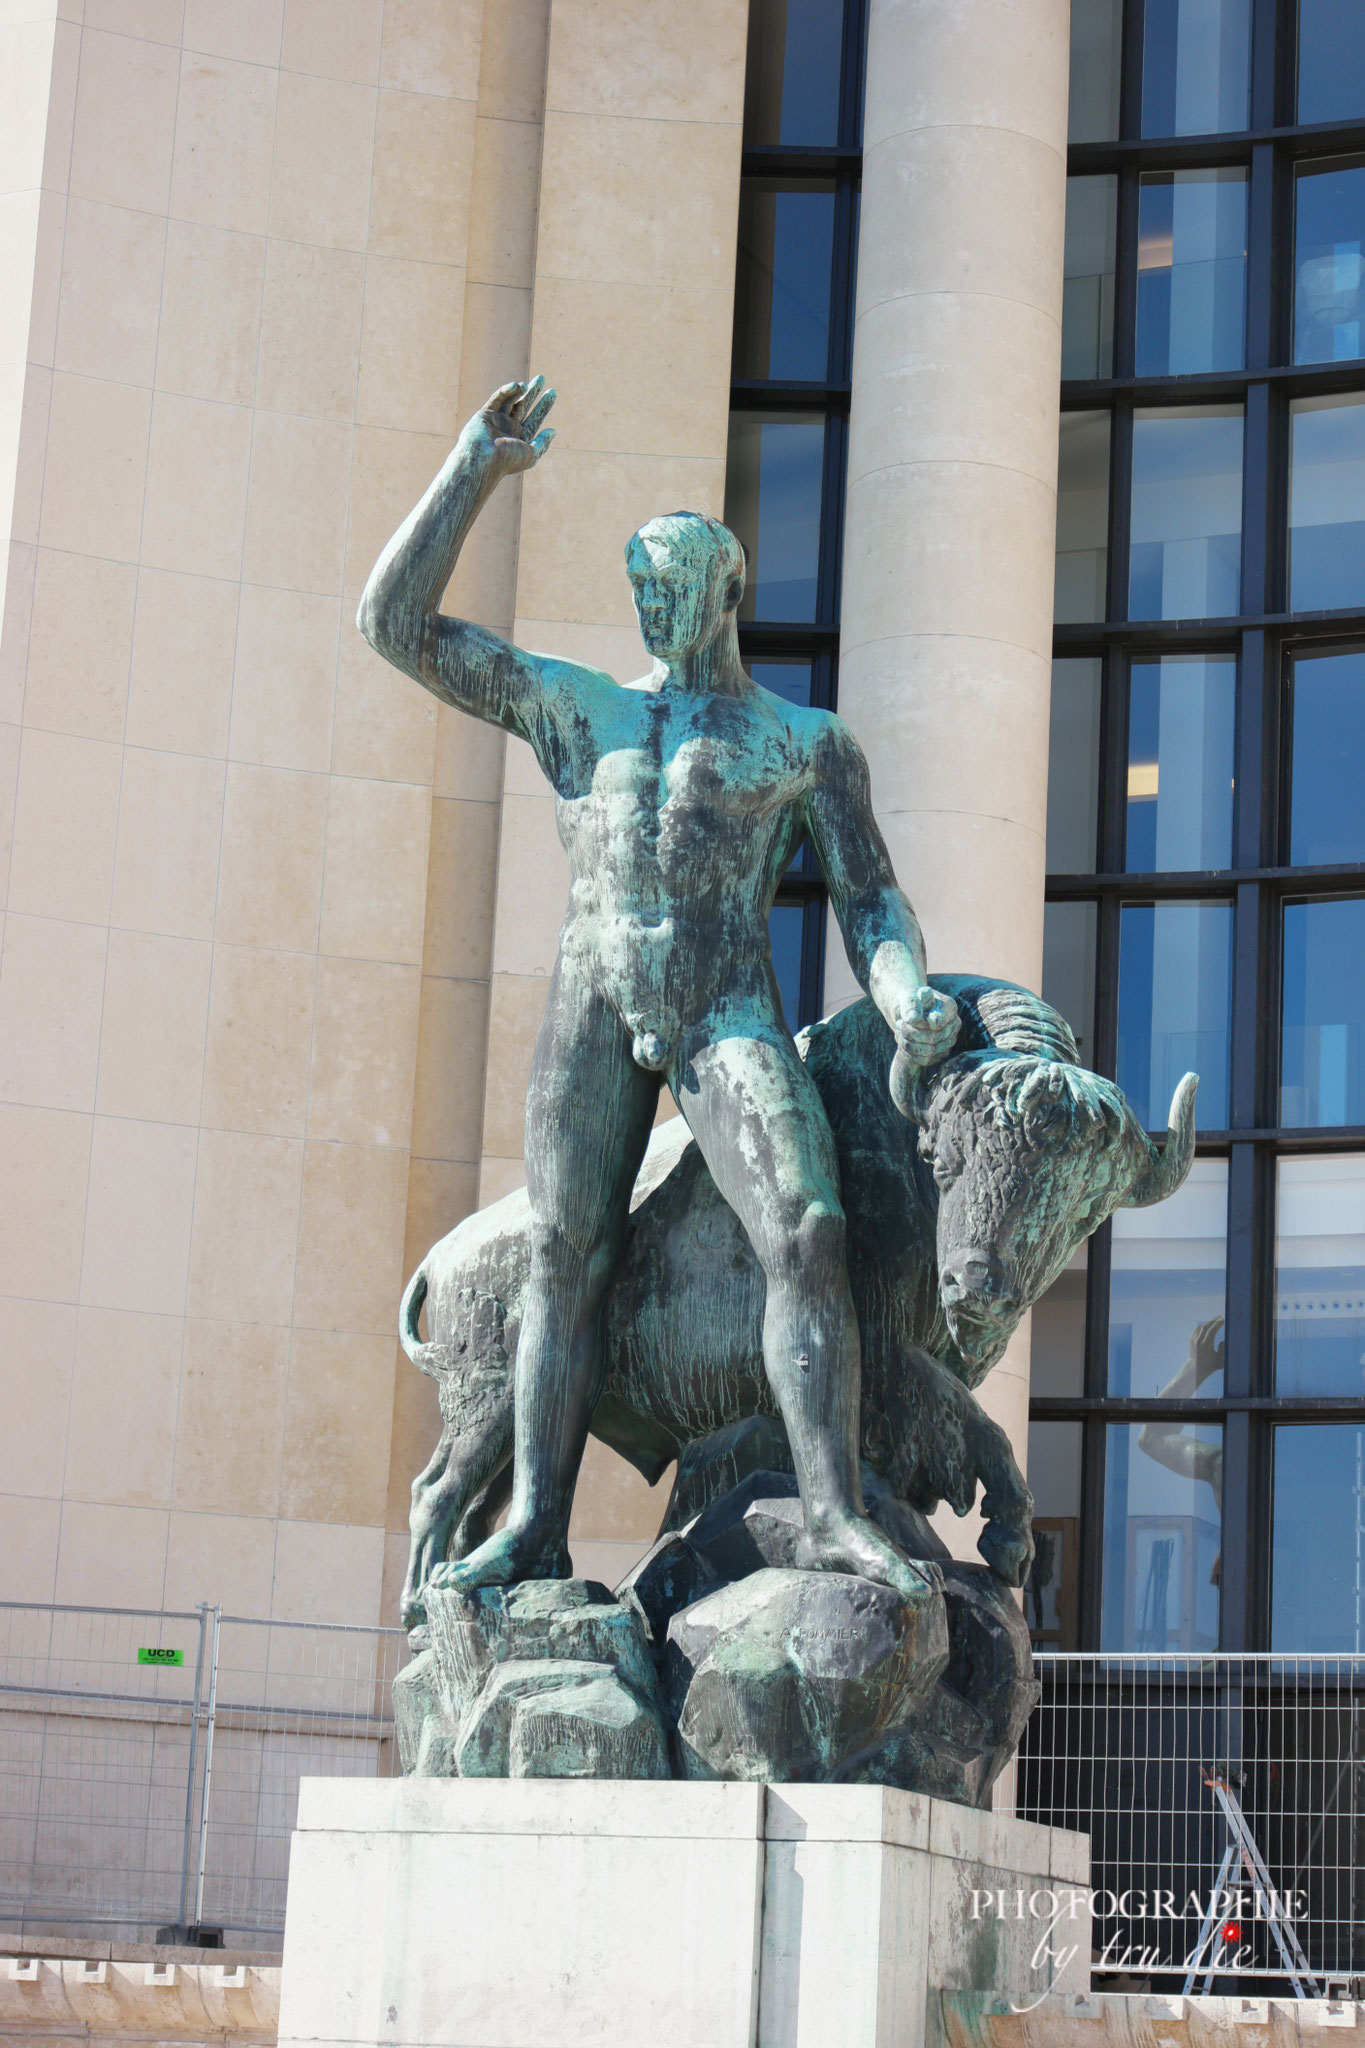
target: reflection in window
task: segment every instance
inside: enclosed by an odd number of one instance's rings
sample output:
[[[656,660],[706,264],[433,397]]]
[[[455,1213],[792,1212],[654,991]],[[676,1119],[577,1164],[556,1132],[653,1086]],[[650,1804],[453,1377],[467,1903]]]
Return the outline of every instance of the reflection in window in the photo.
[[[1196,1160],[1182,1189],[1165,1201],[1143,1209],[1120,1208],[1113,1219],[1107,1391],[1114,1396],[1177,1399],[1211,1398],[1223,1394],[1223,1320],[1226,1306],[1227,1164],[1221,1160]]]
[[[1142,82],[1142,132],[1145,137],[1240,131],[1247,126],[1249,112],[1251,0],[1145,0]]]
[[[1083,1243],[1032,1311],[1030,1350],[1030,1394],[1037,1396],[1070,1397],[1084,1393],[1084,1359],[1088,1266],[1088,1245]]]
[[[1121,0],[1072,0],[1070,15],[1070,69],[1068,139],[1071,143],[1114,140],[1118,135],[1122,13]]]
[[[1058,623],[1099,621],[1105,617],[1110,420],[1107,412],[1062,412],[1060,425],[1054,617]]]
[[[1290,606],[1298,612],[1365,604],[1365,398],[1332,396],[1303,399],[1291,403],[1290,554]]]
[[[748,553],[748,578],[739,618],[802,622],[816,619],[824,433],[823,419],[810,415],[764,416],[742,412],[731,416],[726,481],[726,521],[743,543]]]
[[[833,189],[773,180],[745,179],[741,188],[735,307],[734,373],[739,379],[824,380],[827,376],[834,224]]]
[[[1244,332],[1248,174],[1242,169],[1197,169],[1144,175],[1140,183],[1136,353],[1136,374],[1156,376],[1191,374],[1243,366]]]
[[[1365,1123],[1365,897],[1286,905],[1284,911],[1281,1124],[1293,1128]]]
[[[1365,113],[1365,12],[1357,0],[1299,0],[1297,120],[1301,123],[1354,120]]]
[[[831,146],[838,142],[843,14],[842,0],[751,0],[745,85],[744,138],[749,143]]]
[[[1236,668],[1233,656],[1172,656],[1134,661],[1131,668],[1125,865],[1131,873],[1225,868],[1231,865]]]
[[[1112,375],[1117,178],[1110,175],[1068,178],[1066,202],[1062,342],[1062,378],[1101,379]]]
[[[1136,620],[1216,617],[1236,614],[1239,607],[1242,464],[1242,417],[1240,407],[1157,409],[1136,412],[1134,422],[1129,617]]]
[[[1103,1531],[1101,1648],[1139,1652],[1212,1651],[1218,1646],[1221,1533],[1222,1429],[1218,1423],[1147,1422],[1107,1426]]]
[[[1289,860],[1297,866],[1356,861],[1365,858],[1365,815],[1360,798],[1365,785],[1365,646],[1299,655],[1292,662],[1292,768]]]
[[[1281,1159],[1277,1171],[1275,1386],[1278,1395],[1365,1398],[1365,1159],[1357,1155]]]
[[[1027,1479],[1035,1504],[1033,1527],[1036,1554],[1024,1596],[1026,1618],[1034,1647],[1067,1650],[1077,1648],[1077,1588],[1079,1547],[1082,1426],[1079,1422],[1033,1422],[1028,1432]]]
[[[1094,1066],[1093,1024],[1097,922],[1096,906],[1092,903],[1055,902],[1044,905],[1042,992],[1044,1000],[1057,1009],[1070,1025],[1077,1042],[1082,1066]]]
[[[1197,1121],[1199,1129],[1226,1128],[1228,1117],[1228,1057],[1233,909],[1228,903],[1174,903],[1157,905],[1124,905],[1121,911],[1117,1079],[1136,1117],[1150,1130],[1165,1130],[1173,1090],[1187,1070],[1198,1073]]]
[[[1300,166],[1296,180],[1294,357],[1300,363],[1355,359],[1365,353],[1362,331],[1365,277],[1361,251],[1365,240],[1365,158],[1331,160]]]
[[[794,1034],[803,1024],[801,997],[801,975],[806,905],[781,903],[774,906],[769,913],[770,942],[774,969],[788,1030]]]
[[[1357,1652],[1365,1650],[1365,1588],[1365,1427],[1353,1424],[1280,1426],[1274,1432],[1271,1647],[1279,1652]]]
[[[1053,661],[1050,709],[1046,866],[1049,874],[1093,872],[1096,865],[1096,849],[1101,679],[1101,664],[1098,658],[1060,658]]]

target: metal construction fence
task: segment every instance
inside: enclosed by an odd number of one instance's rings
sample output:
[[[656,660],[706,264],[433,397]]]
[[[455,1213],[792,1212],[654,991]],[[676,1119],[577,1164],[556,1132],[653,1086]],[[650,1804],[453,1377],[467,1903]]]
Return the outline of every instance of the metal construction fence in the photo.
[[[0,1602],[0,1931],[149,1941],[163,1928],[222,1928],[226,1941],[272,1947],[282,1938],[289,1848],[303,1775],[398,1775],[389,1685],[409,1654],[402,1631],[249,1620],[206,1607],[179,1614]],[[1132,1655],[1037,1653],[1043,1689],[1013,1772],[1013,1810],[1026,1818],[1090,1832],[1096,1907],[1091,1936],[1100,1968],[1161,1986],[1185,1974],[1232,1832],[1217,1783],[1230,1793],[1320,1981],[1365,1975],[1365,1656]],[[1232,1899],[1218,1915],[1218,1972],[1281,1978],[1286,1967],[1252,1883],[1239,1866],[1226,1881]],[[1238,1940],[1223,1939],[1235,1912]]]
[[[1219,1977],[1292,1978],[1296,1943],[1321,1987],[1365,1975],[1365,1655],[1048,1653],[1035,1656],[1043,1696],[1025,1731],[1017,1769],[1014,1811],[1033,1820],[1090,1833],[1094,1967],[1178,1990],[1207,1931],[1199,1975],[1212,1965]],[[1290,1920],[1294,1938],[1276,1938],[1275,1919]],[[1258,1859],[1274,1895],[1254,1875]]]
[[[173,1613],[0,1602],[0,1927],[30,1934],[82,1934],[145,1943],[165,1928],[219,1928],[229,1942],[274,1947],[282,1936],[289,1849],[301,1776],[389,1776],[398,1774],[389,1687],[409,1653],[403,1631],[246,1619],[209,1607]]]

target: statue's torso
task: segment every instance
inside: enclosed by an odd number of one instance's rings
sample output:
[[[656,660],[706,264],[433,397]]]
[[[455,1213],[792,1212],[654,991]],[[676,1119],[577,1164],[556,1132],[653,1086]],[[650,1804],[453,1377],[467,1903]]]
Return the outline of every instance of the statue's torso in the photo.
[[[615,686],[604,679],[576,692],[571,705],[554,707],[555,759],[543,762],[556,787],[558,828],[571,865],[571,897],[561,939],[561,955],[591,977],[616,1006],[670,1032],[719,998],[767,987],[768,915],[780,876],[794,854],[803,829],[803,802],[814,781],[823,714],[791,708],[756,687],[739,697]]]

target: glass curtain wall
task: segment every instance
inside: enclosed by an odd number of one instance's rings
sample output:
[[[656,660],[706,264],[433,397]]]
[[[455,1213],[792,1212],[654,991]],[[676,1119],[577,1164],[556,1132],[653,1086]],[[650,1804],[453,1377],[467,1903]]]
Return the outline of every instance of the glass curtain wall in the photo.
[[[1028,1613],[1040,1645],[1146,1651],[1365,1649],[1365,870],[1365,94],[1365,9],[1358,0],[1073,0],[1071,122],[1044,989],[1077,1029],[1087,1063],[1118,1079],[1141,1122],[1160,1135],[1175,1082],[1199,1072],[1197,1164],[1180,1196],[1152,1210],[1119,1210],[1034,1312],[1030,1473],[1043,1534]]]
[[[757,683],[793,703],[832,707],[836,701],[840,560],[861,150],[862,78],[866,0],[752,0],[749,25],[725,518],[746,549],[747,583],[739,620],[745,662]],[[826,904],[824,885],[803,846],[783,880],[771,920],[773,959],[789,1027],[794,1031],[820,1015]]]

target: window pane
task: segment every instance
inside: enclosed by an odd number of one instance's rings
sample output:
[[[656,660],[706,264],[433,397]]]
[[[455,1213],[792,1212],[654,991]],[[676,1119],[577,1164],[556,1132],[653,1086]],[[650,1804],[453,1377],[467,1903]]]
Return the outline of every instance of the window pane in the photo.
[[[1297,400],[1291,404],[1290,560],[1290,609],[1308,611],[1365,604],[1365,400],[1358,397],[1328,397]]]
[[[1277,1168],[1275,1391],[1284,1396],[1336,1396],[1359,1400],[1365,1393],[1365,1157],[1283,1158]]]
[[[1143,1209],[1120,1209],[1114,1213],[1108,1356],[1108,1392],[1117,1397],[1213,1398],[1224,1393],[1222,1331],[1226,1303],[1227,1163],[1221,1160],[1196,1160],[1183,1187],[1165,1201]]]
[[[1050,709],[1046,866],[1049,873],[1093,872],[1096,865],[1096,850],[1101,682],[1101,661],[1097,658],[1059,659],[1053,662]]]
[[[1094,903],[1049,903],[1045,906],[1042,981],[1042,997],[1062,1014],[1071,1027],[1077,1041],[1082,1065],[1093,1065],[1093,1020],[1097,915]]]
[[[777,904],[769,913],[770,940],[773,964],[788,1030],[794,1034],[801,1024],[801,972],[805,911],[805,906],[800,904]]]
[[[1246,128],[1249,111],[1250,0],[1146,0],[1143,55],[1142,132],[1145,136],[1197,134],[1236,131]]]
[[[745,90],[744,139],[753,143],[800,143],[823,146],[837,144],[844,0],[751,0]]]
[[[1290,861],[1297,866],[1365,859],[1365,813],[1360,798],[1365,785],[1365,648],[1357,647],[1324,654],[1298,656],[1292,663],[1292,760]]]
[[[1134,420],[1129,618],[1168,619],[1230,616],[1237,612],[1240,600],[1240,537],[1242,470],[1242,416],[1240,408],[1223,408],[1138,411]]]
[[[1078,1422],[1032,1422],[1028,1431],[1028,1484],[1035,1500],[1033,1527],[1036,1553],[1025,1593],[1025,1610],[1034,1646],[1073,1651],[1077,1644],[1077,1577],[1079,1544],[1082,1425]]]
[[[1299,29],[1297,119],[1302,123],[1355,119],[1365,112],[1365,11],[1356,0],[1299,0]]]
[[[1104,412],[1063,412],[1060,425],[1054,618],[1060,623],[1099,621],[1105,617],[1106,591],[1110,415]]]
[[[1118,135],[1122,13],[1121,0],[1072,0],[1070,15],[1070,75],[1068,140],[1073,143],[1114,140]]]
[[[1365,1648],[1362,1632],[1365,1598],[1361,1564],[1362,1494],[1365,1490],[1365,1428],[1351,1424],[1282,1426],[1274,1431],[1274,1481],[1271,1644],[1276,1651],[1357,1653]]]
[[[824,433],[823,419],[809,415],[766,417],[747,413],[731,415],[726,482],[726,521],[748,550],[748,576],[740,618],[806,622],[816,618]]]
[[[1210,1423],[1151,1422],[1144,1424],[1110,1424],[1106,1430],[1101,1646],[1105,1649],[1153,1652],[1215,1650],[1218,1643],[1221,1525],[1222,1426]]]
[[[763,688],[793,705],[807,708],[812,702],[812,670],[809,661],[755,657],[747,662],[752,679]]]
[[[1236,662],[1233,656],[1175,656],[1135,660],[1131,669],[1125,865],[1130,872],[1148,872],[1227,868],[1231,864],[1236,681]]]
[[[1365,1123],[1365,897],[1324,902],[1287,904],[1284,911],[1283,1059],[1280,1120],[1284,1126],[1301,1127]]]
[[[1243,366],[1244,352],[1247,186],[1244,169],[1202,169],[1145,175],[1140,185],[1136,353],[1137,374],[1158,376],[1196,373]]]
[[[741,188],[735,310],[734,373],[739,378],[824,380],[827,374],[834,214],[833,187],[801,186],[782,181],[745,179]]]
[[[1296,183],[1295,265],[1295,360],[1300,363],[1355,359],[1365,353],[1362,337],[1363,266],[1362,245],[1365,240],[1365,158],[1335,160],[1299,168]]]
[[[1110,175],[1073,178],[1067,180],[1062,345],[1062,378],[1106,378],[1112,374],[1117,178]]]
[[[1087,1298],[1088,1246],[1082,1243],[1057,1279],[1033,1307],[1031,1325],[1030,1394],[1040,1396],[1079,1396],[1084,1391],[1084,1348]]]
[[[1228,1115],[1228,1053],[1233,907],[1223,903],[1177,903],[1158,905],[1124,905],[1121,911],[1117,1079],[1135,1115],[1150,1130],[1164,1130],[1174,1089],[1186,1071],[1200,1074],[1196,1119],[1200,1129],[1226,1128]]]

